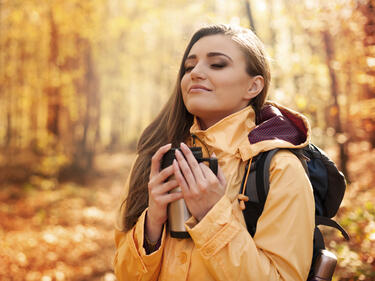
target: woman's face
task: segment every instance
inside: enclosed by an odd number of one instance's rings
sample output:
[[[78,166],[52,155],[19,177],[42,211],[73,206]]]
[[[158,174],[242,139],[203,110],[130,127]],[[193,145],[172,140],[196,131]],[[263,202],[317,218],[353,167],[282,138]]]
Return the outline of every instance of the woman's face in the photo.
[[[228,37],[222,34],[206,36],[201,38],[193,45],[184,64],[185,68],[185,73],[181,81],[181,87],[184,103],[188,111],[192,114],[198,117],[202,129],[206,129],[227,116],[242,109],[248,105],[251,98],[255,96],[248,92],[253,82],[253,78],[246,71],[246,67],[245,56],[237,44]]]

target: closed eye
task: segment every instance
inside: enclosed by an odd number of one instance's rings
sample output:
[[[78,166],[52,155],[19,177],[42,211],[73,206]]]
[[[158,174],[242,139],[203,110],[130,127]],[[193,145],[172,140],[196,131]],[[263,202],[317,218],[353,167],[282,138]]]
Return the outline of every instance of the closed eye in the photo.
[[[218,69],[222,68],[226,66],[226,64],[211,64],[211,67],[214,68]]]
[[[185,72],[189,72],[195,67],[191,66],[186,66],[188,67],[185,67],[184,71],[185,69]]]
[[[225,67],[226,65],[227,67],[227,63],[213,63],[215,64],[211,64],[210,67],[214,69],[220,69]],[[192,66],[185,66],[184,70],[186,74],[190,72],[194,69],[195,65],[190,65]]]

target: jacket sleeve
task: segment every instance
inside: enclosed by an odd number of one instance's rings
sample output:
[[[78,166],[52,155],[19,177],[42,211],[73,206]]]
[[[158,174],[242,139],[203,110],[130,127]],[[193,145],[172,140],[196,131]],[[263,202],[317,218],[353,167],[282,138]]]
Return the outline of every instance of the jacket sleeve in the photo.
[[[115,230],[115,241],[116,249],[114,261],[114,271],[118,281],[156,281],[160,271],[163,253],[165,245],[165,238],[166,234],[165,227],[163,229],[161,244],[159,249],[149,255],[147,255],[143,246],[144,236],[144,226],[147,209],[143,211],[136,224],[132,229],[127,232],[124,232],[118,229]],[[129,177],[125,185],[125,194],[128,194],[129,184]]]
[[[256,235],[252,238],[243,224],[234,216],[234,209],[239,207],[236,199],[232,204],[226,195],[222,198],[199,223],[192,221],[187,223],[188,230],[196,246],[199,250],[205,265],[215,279],[221,281],[236,280],[245,280],[249,281],[262,280],[306,280],[312,260],[314,221],[314,200],[311,186],[306,174],[298,158],[288,151],[280,151],[272,158],[270,170],[270,189],[263,212],[258,221]]]

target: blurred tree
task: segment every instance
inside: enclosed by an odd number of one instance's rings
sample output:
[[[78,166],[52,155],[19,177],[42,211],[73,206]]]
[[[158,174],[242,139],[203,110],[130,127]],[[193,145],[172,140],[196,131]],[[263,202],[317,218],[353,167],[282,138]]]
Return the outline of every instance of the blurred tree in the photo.
[[[370,142],[373,148],[375,148],[375,121],[374,114],[370,114],[375,112],[375,1],[369,0],[359,6],[360,11],[362,12],[365,18],[364,30],[365,34],[363,42],[365,51],[366,59],[367,66],[365,72],[366,72],[367,80],[364,84],[364,97],[366,105],[363,103],[363,107],[367,109],[363,112],[368,113],[363,116],[364,121],[363,123],[366,132],[369,137]]]
[[[326,57],[326,63],[328,68],[330,80],[331,88],[331,93],[333,100],[333,105],[330,109],[330,113],[334,120],[333,124],[334,130],[335,128],[335,133],[338,139],[344,133],[342,128],[341,121],[341,111],[340,106],[338,102],[338,98],[339,94],[338,91],[337,76],[335,71],[333,67],[333,61],[335,57],[334,48],[331,35],[330,35],[329,31],[325,30],[322,34],[325,47]],[[349,175],[348,176],[347,162],[348,158],[346,146],[346,142],[342,141],[338,141],[340,158],[340,167],[342,171],[348,179]]]
[[[130,147],[134,148],[141,131],[158,112],[169,96],[174,86],[179,61],[188,39],[194,30],[205,23],[220,22],[239,24],[249,26],[248,10],[250,1],[233,2],[220,0],[199,1],[193,0],[188,3],[181,0],[168,4],[164,1],[145,1],[97,0],[84,2],[75,0],[41,2],[36,0],[20,1],[20,0],[2,2],[0,22],[0,117],[4,125],[0,127],[0,146],[18,149],[30,149],[42,155],[62,155],[66,158],[65,165],[89,169],[95,154],[103,150],[112,151]],[[287,1],[265,0],[251,2],[252,22],[270,52],[273,77],[270,92],[271,98],[306,114],[312,122],[314,141],[323,146],[365,139],[375,142],[373,118],[374,80],[375,55],[371,39],[373,35],[373,2],[349,0],[341,1]],[[327,45],[322,32],[328,32],[331,36],[332,55],[327,65]],[[331,95],[332,74],[335,78],[336,95]],[[337,126],[339,119],[341,123],[341,131]],[[332,114],[339,111],[340,116]]]
[[[73,166],[78,167],[84,171],[88,171],[92,168],[93,162],[93,158],[95,154],[96,144],[98,143],[99,139],[100,101],[98,79],[93,61],[92,46],[87,42],[81,42],[81,45],[83,45],[85,74],[82,86],[85,93],[85,100],[83,122],[83,132],[81,137],[78,141],[77,149],[74,156]]]
[[[48,83],[46,86],[46,93],[48,101],[48,107],[47,128],[48,132],[58,139],[59,135],[59,119],[61,104],[60,90],[60,86],[56,80],[60,74],[60,69],[57,61],[59,53],[59,37],[58,28],[54,18],[52,3],[50,3],[49,11],[48,14],[50,30],[50,41],[49,56],[48,60],[49,64],[48,77]]]
[[[256,30],[254,20],[251,9],[251,4],[249,0],[245,0],[246,13],[249,21],[249,28],[254,31],[255,34],[256,32]]]

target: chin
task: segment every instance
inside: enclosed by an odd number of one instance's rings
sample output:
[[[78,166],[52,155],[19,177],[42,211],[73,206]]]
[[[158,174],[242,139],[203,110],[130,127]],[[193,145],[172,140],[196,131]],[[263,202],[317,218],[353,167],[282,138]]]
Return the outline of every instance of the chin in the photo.
[[[190,113],[195,116],[200,117],[202,117],[207,114],[210,110],[204,104],[200,103],[196,104],[197,103],[189,103],[191,104],[187,104],[186,107],[189,113]]]

